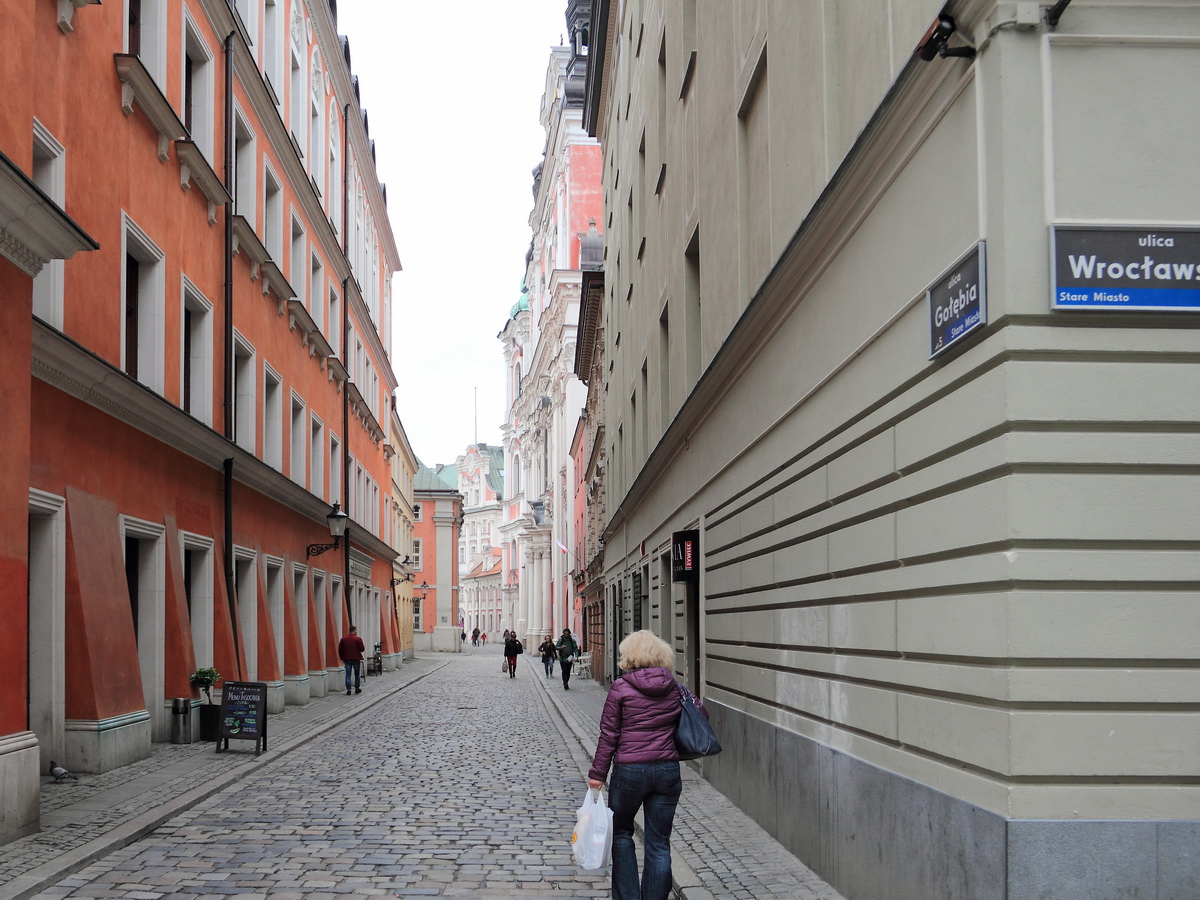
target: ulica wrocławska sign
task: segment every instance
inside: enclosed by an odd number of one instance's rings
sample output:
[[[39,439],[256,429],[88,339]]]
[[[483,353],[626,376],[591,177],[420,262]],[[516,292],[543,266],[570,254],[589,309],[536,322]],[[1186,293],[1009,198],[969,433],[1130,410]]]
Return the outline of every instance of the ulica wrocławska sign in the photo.
[[[1051,227],[1052,305],[1055,309],[1155,310],[1200,311],[1200,229],[1055,225]]]

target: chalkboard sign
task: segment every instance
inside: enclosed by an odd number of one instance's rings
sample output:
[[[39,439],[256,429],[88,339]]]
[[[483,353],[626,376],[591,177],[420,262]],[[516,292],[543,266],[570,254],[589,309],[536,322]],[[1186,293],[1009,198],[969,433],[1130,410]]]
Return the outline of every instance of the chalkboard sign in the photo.
[[[220,714],[220,728],[216,749],[217,753],[229,748],[229,740],[254,740],[256,744],[256,755],[267,749],[267,685],[260,682],[236,682],[226,681],[223,686]]]

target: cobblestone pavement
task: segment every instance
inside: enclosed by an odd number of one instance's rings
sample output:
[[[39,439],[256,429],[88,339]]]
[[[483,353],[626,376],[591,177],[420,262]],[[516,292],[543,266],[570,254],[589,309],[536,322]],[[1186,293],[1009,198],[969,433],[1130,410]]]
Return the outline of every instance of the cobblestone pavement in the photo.
[[[0,848],[0,898],[203,897],[339,898],[348,896],[608,898],[608,872],[585,873],[573,865],[567,841],[595,742],[606,689],[590,679],[573,678],[571,691],[563,691],[559,676],[546,680],[538,660],[523,656],[516,680],[499,673],[499,647],[461,654],[424,656],[381,678],[370,679],[362,696],[334,696],[271,717],[271,750],[258,759],[249,751],[216,755],[211,744],[157,745],[151,758],[119,770],[43,790],[43,832]],[[672,842],[677,896],[685,900],[728,898],[843,899],[705,781],[690,766],[684,766],[685,789]]]
[[[439,671],[181,814],[150,835],[67,878],[36,896],[147,900],[172,895],[215,897],[331,898],[349,896],[606,898],[608,873],[584,873],[573,864],[569,844],[575,808],[583,794],[578,758],[528,670],[515,680],[499,675],[498,656],[453,656]]]
[[[214,753],[213,743],[155,744],[150,757],[100,775],[81,774],[78,780],[57,784],[44,776],[41,797],[41,832],[0,847],[0,898],[30,896],[34,889],[80,867],[83,863],[139,838],[170,817],[349,718],[445,665],[446,658],[430,657],[407,662],[397,671],[366,679],[363,694],[347,698],[338,690],[303,707],[290,706],[269,718],[269,751],[256,758],[252,752]]]

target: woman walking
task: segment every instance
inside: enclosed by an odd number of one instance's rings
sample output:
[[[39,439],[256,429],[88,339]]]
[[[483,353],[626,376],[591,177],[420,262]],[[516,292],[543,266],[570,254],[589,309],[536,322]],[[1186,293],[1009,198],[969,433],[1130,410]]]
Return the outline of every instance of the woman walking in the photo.
[[[670,835],[682,785],[674,734],[681,712],[681,700],[674,674],[674,653],[668,644],[649,631],[641,629],[620,642],[618,665],[622,672],[609,691],[602,714],[599,740],[589,775],[589,787],[601,789],[612,765],[608,802],[615,818],[612,854],[612,900],[667,900],[671,891]],[[633,837],[635,814],[644,806],[644,866],[640,879]]]
[[[554,643],[548,635],[538,648],[545,671],[545,677],[548,679],[553,676],[554,667],[554,663],[556,656],[556,648]]]
[[[505,646],[504,653],[507,663],[510,678],[515,678],[516,663],[518,655],[524,653],[522,643],[517,639],[515,632],[512,632],[505,642]]]

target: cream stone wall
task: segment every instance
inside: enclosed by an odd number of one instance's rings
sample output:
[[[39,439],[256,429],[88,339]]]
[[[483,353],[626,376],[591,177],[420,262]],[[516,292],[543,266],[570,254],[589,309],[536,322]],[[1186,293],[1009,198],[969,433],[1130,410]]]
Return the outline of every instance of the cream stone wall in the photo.
[[[912,50],[942,6],[926,2],[633,1],[610,4],[616,37],[606,48],[609,85],[602,122],[606,212],[607,499],[606,581],[628,595],[634,572],[656,571],[674,531],[699,526],[704,561],[696,608],[675,591],[670,631],[684,676],[701,685],[729,751],[703,764],[707,776],[849,897],[1099,897],[1134,888],[1167,897],[1200,882],[1195,856],[1164,862],[1159,848],[1200,831],[1200,677],[1190,636],[1200,632],[1200,314],[1052,311],[1049,260],[1051,223],[1200,226],[1194,158],[1200,119],[1192,88],[1200,74],[1200,5],[1073,2],[1056,29],[1014,25],[1029,4],[960,2],[951,11],[981,51],[976,59],[912,60]],[[931,361],[925,290],[980,240],[986,243],[987,327]],[[803,827],[783,820],[782,808],[813,819]],[[1039,841],[1058,842],[1057,858],[1041,855]]]

